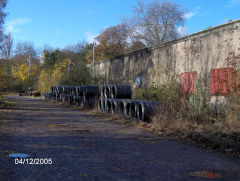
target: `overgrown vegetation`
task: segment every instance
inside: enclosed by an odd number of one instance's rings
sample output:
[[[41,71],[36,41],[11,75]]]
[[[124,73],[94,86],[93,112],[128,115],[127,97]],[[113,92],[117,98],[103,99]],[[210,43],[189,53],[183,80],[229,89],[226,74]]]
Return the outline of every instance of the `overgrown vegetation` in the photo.
[[[7,100],[4,96],[0,95],[0,109],[3,108],[9,107],[13,104]],[[0,119],[0,121],[1,121],[1,120]]]
[[[159,101],[162,105],[161,109],[157,110],[156,114],[153,118],[152,127],[155,131],[171,133],[182,131],[186,131],[187,129],[192,131],[193,127],[190,126],[192,125],[210,123],[212,120],[210,108],[209,103],[209,96],[204,84],[205,82],[201,77],[197,81],[197,85],[195,90],[195,94],[187,95],[182,95],[180,91],[180,83],[176,81],[171,81],[163,85],[157,86],[151,86],[145,89],[141,88],[137,88],[135,98],[138,99],[145,99],[155,101]]]
[[[233,77],[232,84],[229,85],[229,89],[233,92],[228,96],[228,101],[227,113],[225,121],[226,127],[226,131],[228,131],[236,133],[240,133],[240,54],[236,55],[235,52],[230,52],[228,58],[227,56],[228,66],[234,67],[233,68]]]
[[[190,140],[214,149],[222,149],[223,151],[230,150],[240,151],[239,143],[240,137],[240,76],[239,72],[240,54],[236,56],[234,52],[230,52],[228,58],[228,66],[233,67],[232,78],[231,84],[228,84],[228,88],[232,92],[224,97],[227,101],[215,109],[215,104],[211,102],[211,97],[209,87],[209,75],[202,77],[198,77],[196,81],[196,86],[194,94],[182,95],[180,83],[173,81],[157,86],[151,86],[147,88],[136,88],[134,97],[137,99],[145,99],[155,101],[159,101],[162,105],[161,109],[157,110],[152,119],[152,122],[146,126],[150,130],[159,134],[170,135],[180,138],[190,138]]]
[[[156,114],[153,118],[151,125],[153,130],[157,132],[163,132],[168,134],[179,133],[179,132],[186,133],[191,133],[196,131],[201,133],[206,132],[210,133],[222,131],[220,132],[225,133],[240,133],[240,98],[239,94],[234,93],[228,97],[228,104],[225,105],[225,112],[219,112],[212,107],[209,96],[210,96],[203,86],[200,84],[196,87],[195,94],[186,96],[182,96],[180,93],[180,84],[174,81],[166,84],[166,85],[155,87],[150,87],[146,89],[136,89],[135,99],[146,99],[161,102],[162,107],[159,111],[158,109]]]

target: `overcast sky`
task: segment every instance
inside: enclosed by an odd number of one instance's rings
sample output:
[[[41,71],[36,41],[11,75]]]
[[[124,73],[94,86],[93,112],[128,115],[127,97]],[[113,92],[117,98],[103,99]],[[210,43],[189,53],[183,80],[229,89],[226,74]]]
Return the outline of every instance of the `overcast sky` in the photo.
[[[95,36],[108,26],[120,24],[122,16],[131,16],[133,7],[137,4],[137,0],[9,0],[6,10],[9,14],[6,19],[5,26],[5,31],[13,33],[14,42],[25,41],[33,42],[36,47],[41,47],[47,44],[54,47],[62,48],[70,44],[74,44],[83,40],[91,42]],[[183,6],[188,11],[185,15],[186,19],[187,19],[183,28],[178,27],[182,34],[191,34],[205,29],[209,27],[213,27],[227,22],[230,20],[235,20],[240,19],[240,0],[175,0],[173,1]]]

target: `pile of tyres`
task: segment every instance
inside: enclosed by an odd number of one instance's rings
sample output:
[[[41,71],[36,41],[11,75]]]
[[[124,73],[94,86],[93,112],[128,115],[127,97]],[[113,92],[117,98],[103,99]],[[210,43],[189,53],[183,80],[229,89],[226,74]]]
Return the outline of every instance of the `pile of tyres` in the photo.
[[[67,103],[71,105],[81,106],[84,107],[91,108],[95,106],[95,104],[98,94],[98,86],[52,86],[51,88],[51,92],[46,92],[44,95],[45,99],[50,100],[58,101],[60,102]]]
[[[160,108],[160,103],[156,102],[149,101],[143,100],[132,100],[132,90],[130,85],[114,84],[106,84],[108,85],[104,85],[101,91],[101,96],[99,97],[98,104],[98,108],[101,112],[105,112],[110,114],[114,114],[119,113],[129,118],[133,118],[139,120],[148,122],[152,121],[150,119],[153,114],[154,114],[155,110]]]

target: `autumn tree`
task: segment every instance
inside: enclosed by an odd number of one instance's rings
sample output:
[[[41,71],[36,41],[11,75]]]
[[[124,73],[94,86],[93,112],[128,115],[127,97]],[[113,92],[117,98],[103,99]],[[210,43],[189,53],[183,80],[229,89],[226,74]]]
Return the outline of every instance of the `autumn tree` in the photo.
[[[38,87],[41,92],[49,91],[51,86],[54,85],[64,84],[65,85],[81,85],[85,84],[91,79],[89,69],[86,65],[86,56],[90,48],[89,43],[81,42],[74,45],[70,45],[60,50],[44,50],[43,63],[41,67],[41,71],[38,78]]]
[[[54,84],[59,84],[59,82],[64,78],[62,77],[67,77],[68,75],[68,68],[73,67],[74,63],[70,61],[70,58],[66,58],[64,59],[60,62],[56,64],[55,63],[54,69],[52,75],[52,77]]]
[[[12,67],[11,73],[12,77],[11,84],[10,88],[11,88],[14,90],[24,90],[28,88],[29,87],[36,87],[36,85],[40,69],[40,68],[39,64],[31,64],[31,68],[29,70],[29,66],[27,62],[25,62],[21,64],[13,64]]]
[[[9,75],[11,75],[11,85],[8,87],[14,90],[23,90],[30,86],[31,87],[35,87],[40,69],[40,62],[38,56],[37,58],[37,53],[33,44],[34,43],[28,42],[18,42],[14,50],[14,55],[10,57],[11,53],[11,35],[9,34],[3,42],[5,42],[5,48],[1,50],[3,51],[5,55],[9,57],[9,61],[8,62],[10,71],[8,71]],[[30,57],[30,63],[29,60],[29,55]]]
[[[53,84],[51,81],[51,77],[52,77],[51,73],[48,71],[50,70],[42,69],[40,72],[38,79],[38,91],[39,89],[41,93],[47,92],[51,90],[50,89]]]
[[[59,85],[60,81],[66,77],[68,77],[68,71],[69,58],[66,58],[61,61],[62,62],[55,63],[52,69],[50,69],[46,67],[42,69],[39,75],[38,80],[38,88],[41,92],[45,92],[49,91],[51,86],[54,85]],[[73,63],[70,64],[73,65]]]
[[[128,46],[128,40],[127,42],[128,36],[128,30],[126,25],[124,24],[120,24],[118,25],[109,27],[100,34],[97,38],[99,44],[95,47],[95,60],[98,61],[106,59],[110,59],[123,54],[127,52],[126,51]],[[93,53],[92,51],[94,50],[90,50],[87,57],[88,62],[91,62],[92,60]]]
[[[107,57],[105,53],[107,47],[103,44],[99,44],[97,45],[92,43],[91,45],[90,43],[90,47],[91,47],[87,54],[86,59],[88,63],[92,63],[93,59],[93,45],[94,47],[94,60],[97,61],[101,61],[106,59]]]
[[[177,29],[177,27],[183,25],[184,21],[184,15],[185,11],[181,6],[173,2],[169,1],[165,1],[155,0],[151,2],[146,3],[141,0],[139,0],[137,5],[134,9],[134,16],[126,21],[129,28],[129,31],[132,39],[139,41],[141,41],[148,46],[153,46],[157,44],[160,44],[167,41],[175,39],[179,36]]]

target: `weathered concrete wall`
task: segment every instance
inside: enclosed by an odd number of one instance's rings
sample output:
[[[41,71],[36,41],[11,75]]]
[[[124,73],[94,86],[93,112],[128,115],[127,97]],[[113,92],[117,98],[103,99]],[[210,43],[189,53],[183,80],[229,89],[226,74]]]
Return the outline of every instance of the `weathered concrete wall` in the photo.
[[[128,54],[118,59],[96,63],[93,66],[95,76],[104,76],[117,82],[128,79],[133,84],[137,76],[142,77],[144,84],[150,84],[154,82],[158,84],[166,81],[172,78],[176,78],[179,80],[180,73],[193,71],[197,71],[197,75],[206,75],[214,68],[219,68],[228,67],[226,59],[230,51],[240,52],[240,20],[238,20],[193,34],[171,42],[168,42],[162,45],[155,47],[142,50]]]

